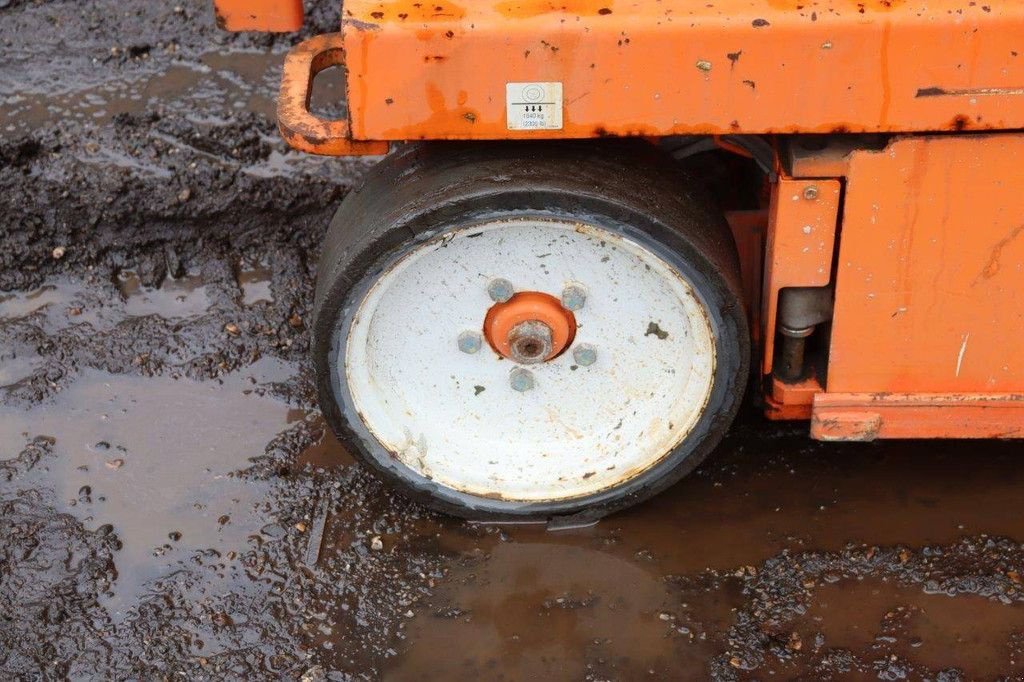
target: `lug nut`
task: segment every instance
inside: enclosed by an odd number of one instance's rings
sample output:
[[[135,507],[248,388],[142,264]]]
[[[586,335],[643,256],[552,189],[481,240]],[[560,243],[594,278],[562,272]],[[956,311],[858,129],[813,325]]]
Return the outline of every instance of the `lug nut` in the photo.
[[[563,289],[562,296],[562,303],[565,308],[571,311],[576,311],[583,308],[586,300],[587,294],[583,286],[578,284],[570,284]]]
[[[533,389],[535,385],[533,374],[528,370],[518,367],[511,370],[510,375],[510,385],[512,389],[518,392],[524,392]]]
[[[573,348],[573,356],[576,363],[580,366],[584,366],[584,367],[592,365],[596,362],[597,356],[595,347],[589,344],[579,344]]]
[[[515,292],[514,288],[511,282],[503,278],[496,278],[491,280],[488,284],[487,290],[490,298],[496,302],[502,303],[507,301],[512,297]]]
[[[482,343],[480,334],[473,331],[463,331],[458,338],[458,349],[464,353],[473,354],[480,350]]]

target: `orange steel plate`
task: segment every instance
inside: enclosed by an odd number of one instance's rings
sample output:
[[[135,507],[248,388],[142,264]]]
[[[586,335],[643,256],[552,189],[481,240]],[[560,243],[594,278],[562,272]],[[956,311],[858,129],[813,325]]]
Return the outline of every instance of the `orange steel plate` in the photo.
[[[762,374],[770,374],[772,369],[778,300],[780,290],[787,287],[823,287],[830,283],[841,188],[837,179],[799,180],[780,178],[773,188],[764,265],[764,294],[762,302],[765,325],[762,360]]]
[[[915,394],[817,394],[814,398],[811,435],[818,440],[866,441],[880,438],[1024,438],[1024,394]]]
[[[827,383],[829,393],[1024,393],[1024,160],[1024,133],[918,137],[897,139],[881,152],[856,152],[850,157],[837,262],[836,294]]]
[[[224,30],[237,31],[289,32],[299,30],[303,23],[303,0],[215,0],[215,13],[218,26]]]
[[[609,0],[508,0],[484,2],[346,0],[343,19],[352,135],[357,139],[397,140],[426,138],[495,139],[722,133],[924,131],[1024,128],[1024,3],[1017,0],[818,0],[662,0],[658,2]],[[545,130],[509,130],[506,115],[506,83],[561,83],[561,128]]]

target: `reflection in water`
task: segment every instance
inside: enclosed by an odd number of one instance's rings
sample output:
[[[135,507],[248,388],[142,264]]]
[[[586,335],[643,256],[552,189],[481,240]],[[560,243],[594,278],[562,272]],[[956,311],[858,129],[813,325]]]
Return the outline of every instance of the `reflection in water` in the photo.
[[[133,604],[147,581],[166,573],[168,566],[186,559],[192,551],[212,548],[222,552],[244,550],[250,534],[258,532],[262,524],[255,508],[266,495],[260,484],[234,477],[233,472],[249,467],[249,459],[263,454],[267,444],[298,417],[288,405],[265,394],[260,385],[289,380],[295,373],[294,366],[267,358],[219,381],[202,382],[164,377],[146,378],[87,370],[54,400],[28,409],[0,407],[0,441],[7,450],[3,458],[13,457],[19,448],[41,436],[53,441],[52,456],[43,459],[18,485],[53,489],[58,508],[79,518],[91,530],[110,523],[123,545],[116,558],[117,579],[108,594],[108,609],[116,620]]]
[[[1013,670],[1013,642],[1024,643],[1024,606],[975,595],[989,566],[961,565],[968,595],[927,595],[929,570],[942,574],[944,566],[903,571],[918,553],[849,548],[907,545],[933,557],[937,546],[980,532],[1024,538],[1024,517],[1016,512],[1024,473],[1018,445],[1011,443],[914,442],[826,445],[810,442],[798,426],[767,425],[753,417],[741,423],[702,470],[653,500],[582,530],[555,533],[531,525],[467,529],[451,521],[440,545],[457,558],[448,580],[410,623],[402,653],[387,670],[386,679],[429,679],[432,673],[456,678],[521,679],[636,679],[642,676],[697,680],[750,668],[750,676],[812,679],[841,670],[856,678],[878,679],[873,667],[881,658],[894,670],[940,670],[956,666],[980,676]],[[909,614],[899,636],[880,649],[878,637],[894,637],[884,622],[888,613]],[[969,460],[962,455],[967,448],[985,450]],[[876,563],[866,568],[862,557],[877,554]],[[856,582],[860,574],[876,576],[870,584]]]

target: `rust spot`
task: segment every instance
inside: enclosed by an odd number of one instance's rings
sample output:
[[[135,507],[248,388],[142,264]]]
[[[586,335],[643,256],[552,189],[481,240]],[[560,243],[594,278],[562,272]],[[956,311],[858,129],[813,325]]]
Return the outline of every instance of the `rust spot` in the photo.
[[[970,122],[969,118],[966,116],[961,114],[954,117],[954,118],[950,124],[950,128],[957,131],[961,131],[965,129],[969,126]]]
[[[444,21],[462,19],[465,15],[465,8],[449,2],[436,4],[415,2],[411,3],[406,0],[394,0],[396,1],[377,4],[377,8],[368,15],[376,20],[389,21],[405,21],[410,19],[419,22]]]
[[[727,53],[727,57],[733,65],[739,60],[742,54],[742,50],[737,50],[739,51]]]
[[[914,96],[918,98],[925,97],[941,96],[948,93],[943,88],[935,87],[929,87],[927,88],[919,88]]]
[[[756,82],[752,80],[743,80],[742,82],[753,90],[757,89],[756,88]]]
[[[752,26],[756,28],[766,27],[770,25],[768,21],[762,18],[757,18],[752,21]]]
[[[598,10],[598,14],[601,15],[608,15],[612,13],[612,10],[608,8],[602,8]]]

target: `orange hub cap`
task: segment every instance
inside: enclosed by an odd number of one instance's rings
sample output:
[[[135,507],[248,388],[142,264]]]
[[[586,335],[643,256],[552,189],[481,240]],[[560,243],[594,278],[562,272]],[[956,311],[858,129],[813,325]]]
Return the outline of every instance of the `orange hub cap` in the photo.
[[[575,335],[576,323],[573,313],[562,306],[558,298],[542,292],[521,292],[515,294],[507,301],[493,305],[488,311],[484,323],[485,336],[492,347],[504,357],[523,362],[522,357],[541,350],[543,355],[536,360],[545,361],[558,356],[572,341]],[[532,332],[537,329],[544,330],[550,330],[550,337],[544,332],[542,341],[538,340]],[[546,342],[549,338],[550,342],[548,349]]]

